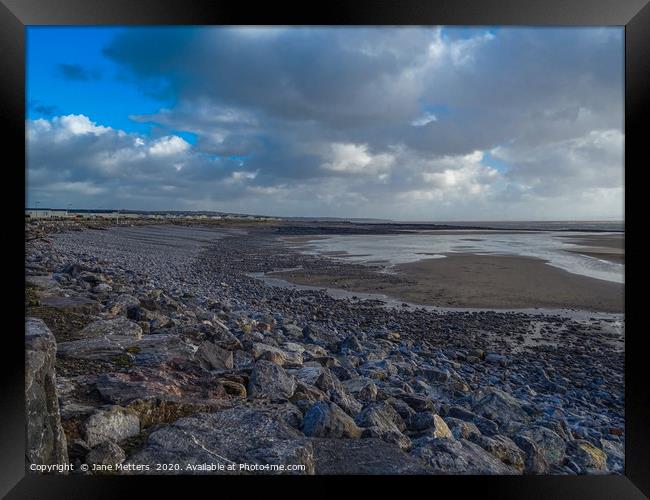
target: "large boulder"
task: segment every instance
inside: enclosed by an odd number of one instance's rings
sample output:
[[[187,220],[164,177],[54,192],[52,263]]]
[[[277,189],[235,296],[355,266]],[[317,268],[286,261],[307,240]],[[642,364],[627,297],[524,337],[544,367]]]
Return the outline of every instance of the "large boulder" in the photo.
[[[517,470],[508,466],[479,446],[464,439],[447,439],[424,437],[413,441],[413,448],[412,455],[420,458],[432,468],[434,472],[444,474],[495,474],[499,475],[518,474]]]
[[[113,465],[120,464],[125,461],[126,456],[122,448],[112,441],[105,441],[95,447],[86,455],[85,460],[86,463],[92,465]]]
[[[338,349],[338,345],[342,338],[342,336],[328,327],[314,324],[310,324],[303,329],[303,333],[305,341],[321,346],[331,352],[336,352]]]
[[[606,453],[589,442],[585,440],[576,440],[568,443],[567,450],[567,455],[579,466],[582,473],[591,474],[602,474],[608,472],[607,461],[607,457]]]
[[[561,465],[564,459],[566,450],[566,442],[557,433],[552,430],[542,426],[534,426],[522,432],[522,434],[534,441],[542,454],[549,465]]]
[[[353,419],[342,410],[339,406],[334,403],[325,401],[319,401],[313,405],[304,415],[302,429],[305,435],[317,437],[342,438],[359,438],[363,431],[358,427]]]
[[[293,395],[296,388],[296,383],[294,378],[286,372],[283,368],[276,364],[265,360],[260,360],[255,363],[251,376],[248,388],[248,393],[251,398],[265,398],[274,401],[279,401],[288,400]]]
[[[68,463],[66,438],[61,423],[56,386],[55,360],[57,347],[54,336],[42,320],[35,318],[26,318],[25,345],[25,393],[26,415],[26,460],[28,464],[49,465]]]
[[[120,442],[130,437],[137,436],[140,432],[140,420],[136,413],[119,406],[114,406],[110,408],[98,410],[91,415],[83,426],[85,441],[91,448],[106,441]]]
[[[213,343],[208,341],[204,341],[199,346],[194,357],[201,367],[208,370],[229,370],[233,368],[234,364],[232,351],[224,349]]]
[[[433,472],[419,461],[403,451],[397,446],[375,438],[366,439],[314,439],[315,473],[319,475],[343,475],[347,474],[362,475],[380,474],[391,475],[424,474]]]
[[[153,465],[161,463],[182,464],[181,470],[162,471],[171,474],[239,474],[256,473],[271,474],[283,472],[293,474],[314,474],[313,447],[309,440],[281,419],[256,409],[238,407],[214,413],[204,413],[184,418],[151,433],[142,449],[128,460],[128,464],[151,465],[150,472],[156,474]],[[280,471],[278,467],[304,466],[304,470]],[[223,469],[207,470],[201,465],[212,464]],[[252,466],[248,468],[240,468],[240,464]]]
[[[525,403],[511,395],[499,389],[491,387],[481,392],[483,394],[476,399],[472,407],[473,412],[497,423],[501,429],[511,432],[515,431],[532,419],[529,414],[525,409]]]
[[[293,351],[287,351],[262,343],[254,343],[252,346],[251,353],[256,360],[261,359],[269,361],[284,367],[300,367],[303,363],[303,358],[302,353]]]
[[[113,336],[118,337],[123,337],[129,339],[142,339],[142,329],[138,324],[123,317],[119,316],[117,318],[96,321],[89,324],[80,331],[77,335],[78,338],[83,339],[103,337]]]

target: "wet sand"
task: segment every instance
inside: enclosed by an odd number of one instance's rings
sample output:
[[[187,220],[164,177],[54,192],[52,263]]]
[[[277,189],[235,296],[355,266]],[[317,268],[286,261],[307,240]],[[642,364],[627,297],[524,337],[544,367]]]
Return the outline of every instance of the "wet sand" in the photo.
[[[411,303],[444,307],[469,307],[507,309],[516,308],[554,308],[577,309],[605,312],[624,312],[624,285],[577,275],[548,265],[541,259],[512,256],[486,256],[471,254],[449,254],[445,259],[427,259],[394,267],[395,274],[381,273],[370,267],[365,271],[345,269],[338,266],[310,271],[293,271],[273,274],[296,284],[335,288],[368,293],[379,293]]]
[[[591,235],[563,237],[559,237],[563,242],[574,244],[579,246],[566,250],[568,251],[616,263],[625,264],[624,237],[624,233],[614,233],[616,234]]]

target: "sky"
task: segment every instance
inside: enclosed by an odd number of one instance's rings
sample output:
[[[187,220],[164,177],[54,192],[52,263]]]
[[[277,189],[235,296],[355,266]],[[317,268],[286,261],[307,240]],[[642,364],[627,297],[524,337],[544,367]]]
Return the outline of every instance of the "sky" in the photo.
[[[31,207],[166,210],[209,210],[282,216],[362,217],[401,220],[579,220],[622,219],[624,192],[624,34],[622,28],[567,28],[433,27],[318,27],[28,27],[26,83],[27,205]]]

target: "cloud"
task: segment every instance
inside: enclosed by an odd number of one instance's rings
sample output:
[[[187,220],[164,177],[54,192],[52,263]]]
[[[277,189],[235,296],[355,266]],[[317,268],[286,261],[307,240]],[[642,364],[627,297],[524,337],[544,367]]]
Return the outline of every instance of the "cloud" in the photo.
[[[56,65],[55,68],[56,74],[67,80],[74,81],[87,81],[92,79],[96,80],[102,77],[98,70],[86,68],[79,64],[70,64],[62,63]]]
[[[161,100],[161,110],[130,119],[153,125],[154,136],[128,134],[80,115],[59,116],[28,122],[31,177],[43,197],[49,182],[86,182],[104,186],[106,198],[144,206],[258,210],[281,215],[328,215],[423,219],[622,216],[623,172],[623,32],[616,28],[502,28],[494,32],[486,29],[421,28],[160,28],[123,29],[103,51],[117,66],[120,79]],[[196,137],[190,145],[183,131]]]

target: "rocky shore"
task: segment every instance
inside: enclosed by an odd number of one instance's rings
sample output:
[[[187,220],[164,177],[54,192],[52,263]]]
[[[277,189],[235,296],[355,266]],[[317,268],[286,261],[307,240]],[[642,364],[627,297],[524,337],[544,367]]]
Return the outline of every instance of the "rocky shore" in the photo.
[[[379,301],[335,297],[323,290],[304,290],[270,286],[250,275],[295,267],[314,268],[334,265],[323,257],[303,255],[288,248],[273,225],[216,227],[164,225],[57,231],[27,226],[26,285],[27,344],[27,376],[38,383],[27,396],[30,420],[45,407],[48,418],[28,422],[28,462],[48,464],[67,459],[72,463],[94,465],[95,473],[202,474],[206,473],[373,474],[579,474],[622,473],[624,432],[623,334],[609,318],[502,312],[433,311],[415,307],[387,307]],[[340,273],[357,272],[364,266],[336,262]]]

